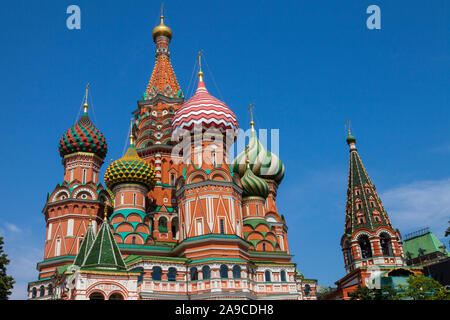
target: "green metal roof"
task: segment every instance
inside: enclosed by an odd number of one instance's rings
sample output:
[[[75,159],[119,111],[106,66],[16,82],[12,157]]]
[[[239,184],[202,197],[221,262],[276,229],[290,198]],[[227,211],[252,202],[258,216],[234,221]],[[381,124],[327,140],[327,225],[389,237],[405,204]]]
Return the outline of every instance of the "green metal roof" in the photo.
[[[426,255],[436,252],[442,252],[442,244],[431,231],[430,231],[418,236],[405,240],[403,246],[405,254],[408,256],[408,251],[410,254],[410,259],[418,258],[419,254],[419,247],[425,250],[423,254]],[[447,256],[450,256],[449,250],[445,250]]]
[[[104,221],[94,242],[87,256],[82,265],[82,269],[103,268],[113,268],[117,270],[125,270],[125,264],[122,257],[121,253],[115,241],[113,236],[112,231],[107,221]]]
[[[91,224],[89,224],[86,235],[83,239],[80,249],[75,260],[73,264],[78,266],[81,267],[91,247],[94,242],[95,238],[94,232]]]

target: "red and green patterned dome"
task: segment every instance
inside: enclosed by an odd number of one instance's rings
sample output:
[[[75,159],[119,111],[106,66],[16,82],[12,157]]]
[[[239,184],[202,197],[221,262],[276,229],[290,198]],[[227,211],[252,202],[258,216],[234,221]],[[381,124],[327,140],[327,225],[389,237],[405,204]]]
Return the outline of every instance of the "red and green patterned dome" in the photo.
[[[103,135],[93,124],[88,116],[85,107],[85,111],[78,122],[73,127],[69,128],[65,134],[61,138],[59,145],[59,149],[61,157],[78,152],[86,152],[93,153],[102,159],[104,159],[107,153],[107,144]]]

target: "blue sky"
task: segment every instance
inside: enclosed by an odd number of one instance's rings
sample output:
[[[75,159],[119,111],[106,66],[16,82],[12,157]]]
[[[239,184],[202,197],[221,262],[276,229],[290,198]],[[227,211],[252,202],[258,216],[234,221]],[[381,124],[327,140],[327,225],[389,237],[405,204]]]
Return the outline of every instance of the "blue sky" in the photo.
[[[345,274],[339,241],[344,229],[344,212],[348,166],[348,148],[345,142],[344,121],[351,118],[359,152],[395,227],[404,234],[428,225],[442,241],[450,216],[450,132],[449,128],[450,4],[445,0],[421,1],[179,1],[165,1],[166,23],[172,28],[171,59],[180,84],[187,96],[196,54],[202,48],[206,56],[205,81],[210,92],[227,103],[239,118],[241,128],[248,128],[249,117],[247,105],[255,103],[255,121],[258,128],[280,128],[280,156],[286,167],[286,175],[279,189],[278,207],[288,220],[290,247],[300,271],[324,285],[331,285]],[[75,121],[80,108],[86,83],[91,82],[91,118],[107,139],[109,148],[106,163],[121,156],[131,115],[150,77],[154,61],[154,46],[150,33],[159,20],[160,1],[22,1],[4,3],[0,15],[0,92],[2,99],[1,133],[4,138],[1,158],[3,211],[0,217],[0,235],[4,236],[6,253],[12,261],[8,270],[18,281],[12,298],[25,298],[26,283],[37,278],[36,262],[42,260],[45,231],[43,208],[46,196],[63,177],[63,169],[57,148],[60,137]],[[67,30],[66,25],[66,7],[76,3],[81,9],[81,30]],[[366,9],[371,3],[381,7],[381,30],[368,30]]]

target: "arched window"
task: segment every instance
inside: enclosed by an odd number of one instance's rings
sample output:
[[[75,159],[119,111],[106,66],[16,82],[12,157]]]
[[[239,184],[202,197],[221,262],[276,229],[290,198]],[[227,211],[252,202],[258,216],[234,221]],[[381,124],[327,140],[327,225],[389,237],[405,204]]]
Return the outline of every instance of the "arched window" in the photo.
[[[176,174],[172,173],[170,175],[170,185],[174,186],[175,184],[175,175]]]
[[[113,293],[109,298],[109,300],[124,300],[124,297],[119,293]]]
[[[263,242],[262,247],[263,251],[266,251],[266,244],[264,243]]]
[[[351,248],[348,240],[346,240],[343,247],[344,249],[344,254],[348,264],[351,264],[353,261],[352,249]]]
[[[241,277],[241,267],[237,265],[235,265],[232,270],[233,274],[233,278],[238,279],[242,278]]]
[[[223,278],[228,278],[228,267],[225,265],[221,265],[220,268],[220,277]]]
[[[167,218],[163,217],[160,217],[159,220],[159,225],[158,230],[161,232],[167,232]]]
[[[358,238],[358,242],[361,249],[361,254],[363,259],[372,257],[372,253],[371,246],[369,239],[367,235],[363,235]]]
[[[194,267],[190,269],[190,277],[191,281],[195,281],[198,280],[198,271],[196,267]]]
[[[32,298],[36,298],[37,294],[37,290],[35,286],[32,290]]]
[[[133,236],[132,239],[132,243],[133,245],[136,244],[136,236]]]
[[[271,282],[271,274],[269,270],[266,270],[265,273],[265,281],[267,282]]]
[[[208,266],[203,266],[202,269],[203,279],[205,279],[206,280],[211,278],[211,276],[210,267]]]
[[[174,239],[178,239],[178,232],[179,228],[178,223],[178,218],[173,218],[172,221],[171,226],[172,234],[172,238]]]
[[[305,296],[309,296],[311,289],[310,285],[308,284],[307,283],[304,287],[304,292]]]
[[[286,273],[283,269],[280,273],[280,278],[281,282],[286,282]]]
[[[43,297],[45,294],[45,287],[44,286],[40,286],[40,297]]]
[[[49,284],[48,289],[48,295],[51,296],[53,295],[53,288],[52,284]]]
[[[161,281],[161,277],[162,271],[161,267],[155,266],[154,268],[153,266],[152,275],[152,280],[154,280]]]
[[[380,243],[382,250],[383,255],[386,256],[392,256],[393,254],[392,249],[392,245],[390,236],[386,233],[384,233],[384,232],[380,234]]]
[[[96,292],[92,293],[89,297],[90,300],[105,300],[105,298],[103,294],[99,292]]]
[[[172,267],[171,266],[168,270],[168,281],[176,281],[176,274],[177,272],[176,268]]]

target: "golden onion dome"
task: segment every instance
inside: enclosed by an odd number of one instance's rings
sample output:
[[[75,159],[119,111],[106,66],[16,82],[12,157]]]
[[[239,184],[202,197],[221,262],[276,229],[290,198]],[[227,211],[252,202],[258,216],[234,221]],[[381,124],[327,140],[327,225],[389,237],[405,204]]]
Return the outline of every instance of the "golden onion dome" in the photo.
[[[165,36],[169,38],[170,41],[172,38],[172,31],[169,27],[164,24],[164,17],[165,16],[161,15],[161,21],[160,25],[156,26],[153,30],[152,35],[154,41],[156,41],[156,38],[159,36]]]
[[[104,180],[107,187],[111,190],[117,185],[123,183],[135,183],[143,185],[152,190],[156,183],[156,174],[152,166],[144,160],[140,158],[133,144],[131,144],[124,157],[113,162],[109,165],[105,173]]]

